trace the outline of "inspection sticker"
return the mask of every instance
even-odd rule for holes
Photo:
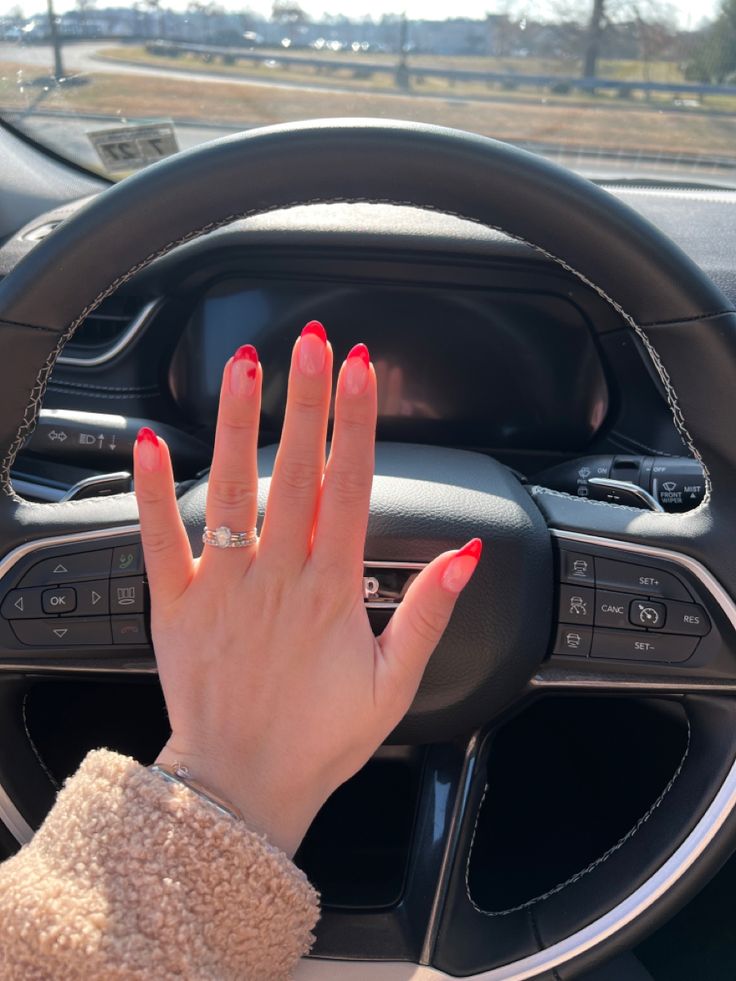
[[[179,149],[173,124],[164,122],[134,126],[113,128],[91,132],[87,134],[98,154],[103,165],[108,172],[125,172],[138,169],[178,152]]]

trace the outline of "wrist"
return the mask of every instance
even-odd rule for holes
[[[271,782],[264,792],[256,779],[250,779],[246,768],[239,769],[236,777],[231,776],[227,767],[202,755],[177,751],[167,743],[156,758],[155,764],[169,768],[181,766],[188,770],[183,780],[196,792],[198,788],[207,796],[242,819],[249,829],[264,836],[292,859],[322,802],[310,803],[297,793],[288,793],[283,801],[279,801]]]

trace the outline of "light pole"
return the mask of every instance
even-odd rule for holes
[[[53,5],[53,0],[47,0],[47,6],[50,36],[54,54],[54,77],[57,82],[62,80],[64,77],[61,52],[61,41]]]

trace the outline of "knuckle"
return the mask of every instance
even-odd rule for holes
[[[135,494],[139,507],[150,508],[163,503],[164,497],[160,489],[153,487],[148,487],[144,482],[140,481],[136,483]]]
[[[418,604],[413,611],[412,624],[415,631],[424,642],[435,645],[439,640],[446,626],[447,618],[443,610],[428,604]]]
[[[208,484],[208,502],[218,507],[228,510],[245,508],[253,504],[255,500],[255,493],[249,486],[240,481],[217,479]]]
[[[345,505],[351,505],[363,502],[369,494],[372,481],[359,467],[340,467],[333,469],[330,475],[330,481],[337,503]]]
[[[258,428],[258,420],[250,416],[246,416],[234,412],[230,412],[225,415],[220,427],[225,429],[225,433],[235,438],[241,438],[245,435],[253,435],[257,434]]]
[[[302,460],[296,459],[292,460],[284,460],[280,468],[279,476],[282,484],[286,491],[299,496],[312,491],[315,485],[320,481],[322,474],[321,468],[314,463]]]
[[[290,405],[299,412],[303,412],[312,413],[323,408],[325,398],[322,389],[308,385],[299,388],[292,393],[289,398]]]
[[[172,548],[172,542],[169,536],[165,532],[159,531],[150,531],[143,535],[142,539],[144,548],[144,552],[150,555],[160,555],[168,551]]]

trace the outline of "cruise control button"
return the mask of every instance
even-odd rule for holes
[[[596,593],[596,601],[594,622],[596,626],[600,626],[623,629],[634,629],[633,624],[629,619],[629,608],[632,601],[637,599],[624,593],[606,591],[598,589]]]
[[[20,619],[35,618],[43,616],[43,611],[41,599],[42,595],[42,589],[17,589],[10,592],[4,599],[0,612],[5,619]]]
[[[49,618],[40,620],[21,620],[10,623],[20,643],[33,647],[55,647],[72,648],[80,646],[103,646],[111,644],[111,634],[109,618],[98,618],[87,620]]]
[[[559,620],[564,623],[580,623],[592,625],[593,621],[595,592],[592,588],[572,586],[562,584],[560,588]]]
[[[665,604],[650,600],[634,599],[630,605],[630,616],[631,622],[637,626],[644,627],[651,629],[660,629],[664,628],[668,616],[667,611],[668,607]]]
[[[149,640],[146,628],[144,615],[122,616],[111,616],[111,622],[113,643],[117,645],[131,645],[148,644]]]
[[[90,582],[80,583],[75,586],[77,597],[77,615],[105,615],[109,613],[109,580],[96,580]]]
[[[563,624],[558,627],[553,653],[558,655],[563,654],[576,656],[587,657],[590,651],[593,632],[591,627],[579,625],[567,625]]]
[[[144,572],[144,565],[142,548],[140,544],[134,544],[126,546],[116,547],[113,551],[112,555],[111,574],[114,577],[140,574]]]
[[[709,633],[711,626],[710,620],[702,607],[696,604],[689,603],[669,602],[666,604],[667,610],[667,621],[664,629],[668,632],[693,636],[704,636]]]
[[[618,588],[635,593],[686,601],[691,599],[689,593],[674,575],[655,568],[595,557],[596,585]]]
[[[591,656],[595,658],[617,660],[630,660],[644,662],[665,662],[676,663],[685,661],[693,655],[699,641],[695,638],[651,633],[642,633],[611,630],[595,628],[591,650]]]
[[[29,586],[52,585],[80,580],[109,577],[112,551],[110,548],[71,555],[64,555],[38,562],[27,572],[21,581],[20,586]]]
[[[560,554],[560,577],[562,581],[575,584],[579,584],[591,586],[595,585],[594,562],[593,556],[561,549]]]
[[[144,611],[145,604],[144,587],[144,577],[131,577],[111,580],[109,588],[110,608],[110,613],[140,613]]]

